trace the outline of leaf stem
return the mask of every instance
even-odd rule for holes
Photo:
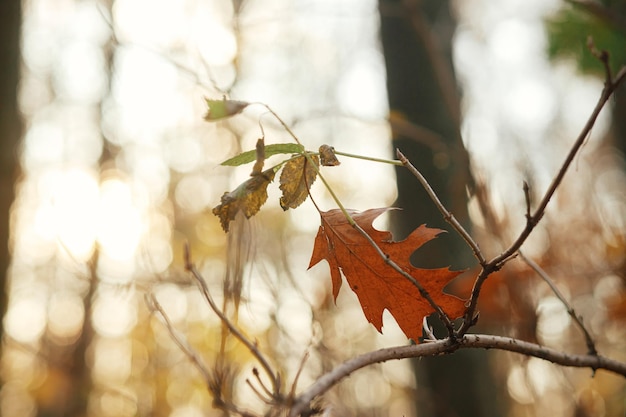
[[[347,157],[364,160],[389,164],[397,166],[403,166],[403,162],[396,160],[391,160],[372,157],[354,154],[352,154],[335,150],[335,154]]]
[[[303,145],[302,144],[298,138],[288,125],[283,120],[270,106],[264,103],[260,102],[253,103],[256,104],[260,105],[266,108],[283,127],[295,141],[297,143],[301,145]]]

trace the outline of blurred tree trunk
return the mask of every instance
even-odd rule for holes
[[[14,198],[14,184],[17,177],[17,165],[16,150],[22,131],[21,117],[18,108],[17,94],[20,75],[20,61],[21,0],[1,0],[0,5],[0,338],[4,335],[3,318],[6,312],[8,298],[7,277],[10,260],[9,249],[10,215],[10,208]]]
[[[441,200],[460,222],[469,227],[467,190],[472,184],[469,172],[469,161],[460,136],[460,101],[451,58],[451,41],[456,25],[450,13],[448,1],[432,0],[415,1],[380,0],[381,35],[386,64],[388,97],[394,149],[400,149],[426,178]],[[495,392],[495,385],[485,352],[458,352],[447,357],[425,359],[413,362],[417,383],[416,407],[420,416],[482,416],[499,415],[497,398],[504,398]],[[392,227],[397,239],[402,238],[419,225],[425,223],[429,226],[451,230],[417,180],[405,169],[397,170],[398,198],[395,205],[403,209],[392,218]],[[414,255],[412,261],[421,267],[440,267],[450,265],[455,269],[465,268],[475,263],[470,251],[456,233],[450,232],[431,242]],[[446,335],[440,328],[438,334]]]

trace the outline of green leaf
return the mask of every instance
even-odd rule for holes
[[[548,44],[548,55],[553,60],[560,58],[573,58],[580,71],[584,73],[597,75],[604,77],[604,68],[602,63],[592,54],[587,45],[587,38],[591,37],[596,47],[609,53],[609,64],[614,74],[621,66],[626,65],[626,29],[622,26],[611,25],[609,20],[601,18],[580,7],[564,7],[560,12],[547,20]],[[619,14],[614,14],[614,19],[620,19]]]
[[[207,121],[213,121],[233,116],[237,114],[242,112],[249,104],[249,103],[241,101],[223,99],[219,100],[205,99],[208,107],[208,111],[204,118]]]
[[[305,151],[303,145],[292,143],[283,143],[281,144],[271,144],[265,146],[265,158],[278,154],[299,154]],[[252,162],[254,162],[257,158],[257,150],[250,150],[242,153],[221,163],[222,166],[238,166]]]

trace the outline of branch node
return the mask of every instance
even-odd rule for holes
[[[527,182],[523,180],[523,189],[525,198],[526,206],[526,216],[527,222],[530,222],[531,216],[531,205],[530,188]]]

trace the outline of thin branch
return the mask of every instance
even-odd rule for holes
[[[596,46],[592,36],[588,36],[587,41],[587,47],[596,58],[602,63],[605,70],[605,85],[611,85],[613,82],[612,73],[609,62],[609,55],[608,51],[604,50],[599,50]]]
[[[483,265],[482,269],[474,284],[462,327],[456,332],[459,336],[465,334],[469,328],[473,326],[478,300],[483,283],[491,273],[497,271],[509,260],[514,257],[544,215],[547,205],[562,181],[569,167],[591,131],[601,111],[613,93],[626,78],[626,66],[623,66],[617,74],[614,80],[607,79],[599,99],[592,113],[588,119],[561,166],[558,172],[553,179],[551,184],[532,215],[527,215],[526,225],[515,241],[502,253]]]
[[[262,106],[266,108],[275,118],[295,141],[297,143],[301,145],[302,145],[299,139],[283,119],[268,105],[264,103],[260,102],[257,102],[252,104],[257,104]]]
[[[523,188],[526,206],[526,214],[525,214],[527,221],[530,219],[531,215],[531,203],[530,188],[527,182],[525,180],[523,183]]]
[[[571,306],[550,277],[538,264],[531,259],[525,256],[520,249],[520,251],[518,251],[520,258],[544,280],[553,292],[566,308],[568,313],[579,327],[583,333],[588,350],[588,354],[593,355],[597,355],[595,344],[590,334],[584,325],[580,317],[576,313],[573,307]]]
[[[259,350],[256,344],[247,339],[241,332],[225,315],[218,307],[215,303],[210,293],[207,285],[202,276],[197,270],[195,266],[192,262],[188,245],[185,245],[184,261],[186,270],[190,272],[197,282],[206,301],[214,312],[227,327],[232,334],[244,345],[259,362],[272,382],[272,386],[275,396],[278,396],[280,392],[280,382],[279,377],[273,371],[267,360]]]
[[[428,317],[424,316],[423,321],[423,330],[426,337],[424,341],[427,342],[433,342],[438,340],[435,336],[433,330],[433,329],[428,323],[427,318]]]
[[[626,363],[619,362],[599,355],[584,355],[570,354],[554,349],[524,341],[507,337],[488,335],[475,334],[466,335],[454,342],[449,339],[438,340],[430,343],[385,348],[360,355],[345,362],[318,378],[316,382],[296,398],[289,413],[289,417],[304,415],[312,401],[355,371],[373,364],[393,360],[449,354],[459,349],[479,348],[504,350],[543,359],[558,365],[571,367],[588,368],[594,370],[603,369],[626,377]]]
[[[261,387],[267,396],[271,397],[269,398],[273,397],[272,393],[265,385],[262,380],[258,371],[255,366],[255,368],[253,368],[253,374],[258,383]]]
[[[211,374],[210,372],[198,355],[191,347],[184,338],[174,327],[165,311],[152,292],[148,292],[145,296],[147,304],[150,310],[159,314],[165,325],[172,339],[179,348],[190,360],[199,371],[208,387],[211,382]]]
[[[246,378],[245,382],[248,386],[257,396],[262,401],[266,404],[271,405],[269,404],[273,404],[273,402],[271,392],[268,397],[263,394],[254,386],[250,380]]]
[[[624,79],[626,79],[626,67],[622,67],[617,76],[614,83],[608,80],[594,109],[591,115],[574,143],[562,165],[535,211],[528,220],[526,227],[520,234],[516,240],[509,248],[488,263],[499,264],[506,262],[510,257],[514,255],[525,241],[544,214],[547,206],[552,197],[564,178],[565,174],[594,125],[601,111],[613,93]]]
[[[307,352],[306,351],[302,358],[297,372],[294,378],[290,392],[288,398],[294,398],[297,387],[298,381],[304,368],[304,366],[309,357],[309,353]]]
[[[407,169],[416,177],[437,207],[443,216],[444,220],[450,224],[461,236],[472,250],[475,256],[481,265],[486,265],[486,260],[478,245],[467,231],[463,227],[454,216],[453,214],[449,212],[440,200],[428,182],[423,176],[411,163],[399,149],[396,152],[398,158]]]

